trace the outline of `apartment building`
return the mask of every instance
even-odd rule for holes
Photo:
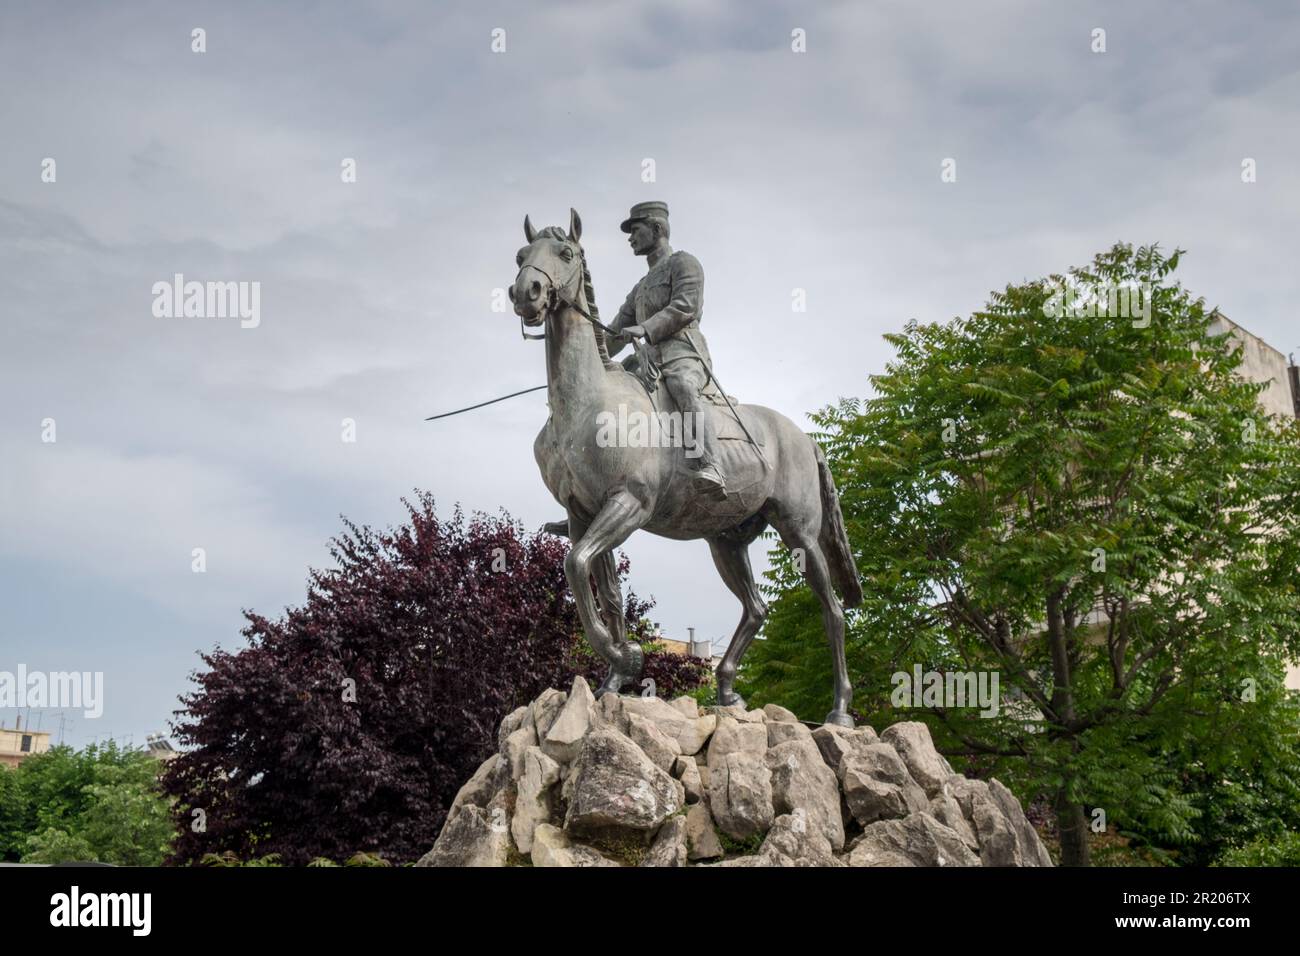
[[[23,728],[21,716],[17,719],[15,727],[11,729],[0,726],[0,766],[15,768],[31,755],[45,752],[49,750],[50,733]]]
[[[1243,360],[1238,373],[1252,382],[1268,382],[1268,387],[1259,397],[1260,403],[1268,413],[1280,416],[1300,418],[1300,370],[1286,355],[1226,317],[1221,316],[1211,328],[1218,332],[1228,331],[1241,345]],[[1292,662],[1287,669],[1286,686],[1293,690],[1300,690],[1300,662]]]

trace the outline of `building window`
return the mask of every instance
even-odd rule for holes
[[[32,751],[32,735],[23,735],[21,741],[21,752],[27,753]]]

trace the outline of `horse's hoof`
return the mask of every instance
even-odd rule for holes
[[[839,710],[833,710],[825,717],[824,724],[838,726],[853,730],[855,726],[854,719],[845,711]]]
[[[627,649],[629,663],[624,673],[628,682],[639,680],[644,670],[644,652],[640,645],[633,643],[629,643]]]
[[[746,702],[742,696],[733,691],[725,693],[719,692],[716,698],[717,706],[726,707],[740,706],[742,709],[746,707]]]
[[[630,663],[625,668],[611,667],[606,677],[593,695],[597,699],[608,693],[619,695],[627,684],[636,682],[640,677],[644,668],[644,653],[639,645],[631,644],[626,653]]]
[[[607,694],[613,694],[616,696],[620,695],[623,686],[626,682],[626,677],[619,672],[612,669],[608,675],[593,693],[594,698],[598,700]]]

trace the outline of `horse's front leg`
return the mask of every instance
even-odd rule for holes
[[[596,516],[581,532],[570,512],[570,532],[574,539],[565,561],[565,571],[589,644],[610,666],[609,674],[596,692],[596,697],[618,692],[628,683],[638,679],[643,669],[644,655],[639,646],[627,640],[625,626],[618,634],[603,620],[591,587],[591,573],[603,571],[600,566],[608,554],[622,543],[649,518],[649,509],[626,490],[610,496]],[[621,600],[618,619],[622,619]]]
[[[614,640],[617,644],[628,639],[626,613],[617,570],[617,562],[614,551],[610,550],[599,556],[593,562],[593,574],[601,617]]]

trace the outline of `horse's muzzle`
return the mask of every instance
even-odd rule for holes
[[[526,282],[521,275],[507,291],[509,298],[513,304],[515,313],[522,319],[525,325],[532,327],[540,326],[544,321],[544,313],[549,301],[549,291],[544,289],[542,283],[536,279]]]

